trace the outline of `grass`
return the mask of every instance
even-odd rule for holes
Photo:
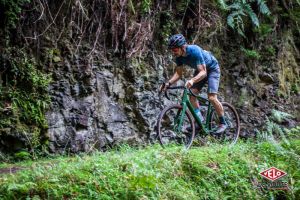
[[[173,146],[163,149],[157,145],[141,149],[136,149],[124,146],[117,150],[104,153],[97,152],[92,155],[84,155],[72,157],[63,157],[35,162],[23,162],[16,165],[25,168],[16,173],[0,175],[0,199],[131,199],[189,199],[273,199],[285,197],[287,199],[299,199],[300,195],[300,161],[300,139],[292,139],[288,144],[284,143],[280,144],[272,142],[255,143],[251,142],[241,142],[233,147],[224,146],[215,144],[205,147],[193,147],[188,152],[179,147]],[[258,173],[272,166],[276,167],[288,173],[282,180],[288,181],[290,191],[266,190],[260,190],[254,187],[253,182],[265,182]],[[9,165],[1,165],[8,167]]]

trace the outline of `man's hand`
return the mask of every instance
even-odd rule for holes
[[[188,89],[192,87],[194,83],[195,82],[191,79],[192,80],[187,81],[185,85],[185,87],[189,88]]]
[[[160,93],[166,91],[166,89],[171,85],[168,81],[167,83],[163,83],[160,87],[159,91]]]

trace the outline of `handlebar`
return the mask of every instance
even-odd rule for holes
[[[168,87],[167,87],[165,91],[165,95],[168,100],[170,100],[167,90],[183,89],[187,89],[185,86],[172,86],[174,87],[170,86]],[[198,97],[198,95],[194,94],[191,89],[188,89],[189,90],[189,94],[190,94],[195,97]],[[164,85],[163,86],[164,88]]]

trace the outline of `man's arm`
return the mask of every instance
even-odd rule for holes
[[[183,73],[183,68],[181,66],[177,66],[176,69],[176,70],[174,74],[170,80],[168,82],[170,85],[178,81],[181,77]]]
[[[199,73],[194,77],[186,83],[186,87],[190,88],[190,86],[191,88],[193,84],[198,82],[205,78],[207,75],[206,66],[205,64],[201,64],[197,66]]]
[[[177,66],[175,70],[175,72],[171,79],[165,84],[164,84],[160,87],[160,91],[165,91],[167,87],[168,87],[178,81],[181,77],[183,73],[183,69],[182,66]]]

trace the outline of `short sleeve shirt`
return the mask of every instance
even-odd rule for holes
[[[203,64],[205,64],[208,71],[210,71],[218,68],[218,62],[214,56],[209,52],[203,49],[197,45],[187,45],[186,50],[186,56],[181,56],[176,58],[176,62],[177,66],[186,65],[187,65],[195,69],[197,69],[197,66]]]

